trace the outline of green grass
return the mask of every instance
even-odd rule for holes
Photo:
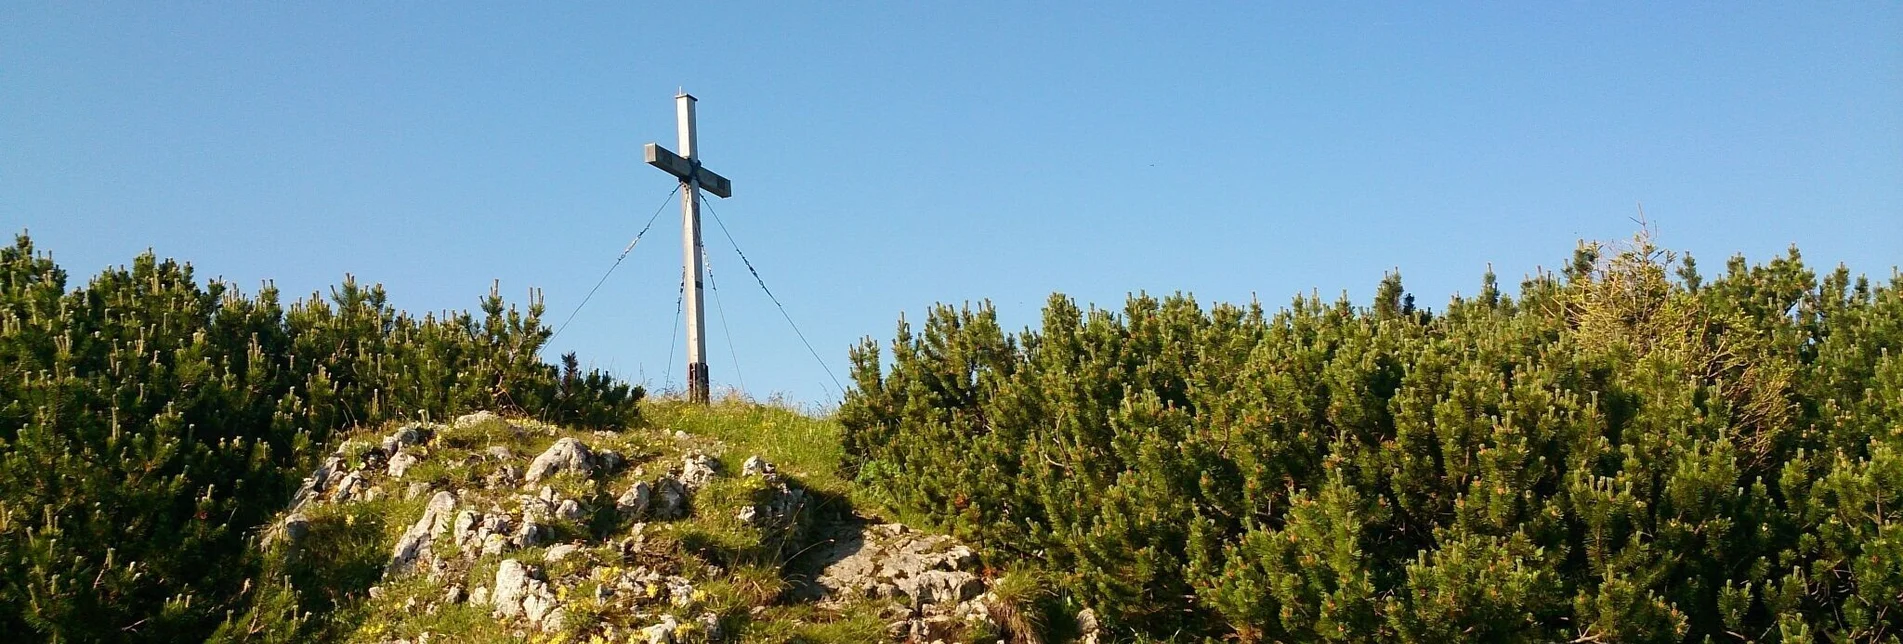
[[[382,496],[375,500],[316,504],[304,510],[312,528],[294,557],[277,547],[261,554],[278,559],[272,567],[290,580],[309,618],[272,633],[280,641],[376,642],[431,633],[436,641],[590,642],[599,634],[599,624],[614,624],[625,635],[655,621],[654,609],[672,613],[685,624],[702,611],[714,612],[731,641],[843,643],[883,640],[886,621],[877,602],[861,601],[829,609],[784,601],[787,561],[798,553],[797,525],[763,529],[737,520],[738,510],[778,494],[759,477],[740,477],[746,457],[759,454],[809,495],[808,512],[849,512],[854,491],[851,482],[838,476],[843,453],[839,424],[782,407],[732,400],[701,406],[666,400],[644,404],[645,427],[619,432],[597,432],[518,420],[444,429],[418,453],[426,455],[401,481],[375,475]],[[518,512],[517,494],[532,494],[543,485],[593,510],[582,522],[553,521],[555,539],[543,546],[459,561],[448,579],[432,580],[422,574],[382,580],[382,567],[399,536],[417,520],[435,490],[463,490],[460,507]],[[440,603],[449,583],[461,583],[467,592],[490,581],[503,558],[540,561],[548,545],[573,541],[585,547],[569,559],[544,566],[547,577],[563,593],[572,628],[550,635],[490,618],[487,606]],[[614,512],[614,498],[638,480],[651,480],[680,465],[682,455],[698,450],[721,461],[722,475],[696,494],[686,518],[647,521],[642,533],[648,545],[639,561],[621,561],[613,543],[631,533],[631,521]],[[487,489],[483,480],[504,465],[486,454],[495,445],[507,448],[517,469],[562,437],[575,437],[596,450],[613,448],[628,464],[616,473],[586,477],[563,474],[534,485]],[[590,567],[628,571],[639,565],[688,578],[698,591],[690,608],[646,607],[633,611],[592,602],[592,589],[603,581]],[[353,431],[342,444],[349,459],[393,429],[389,426]],[[405,499],[411,483],[429,483],[430,491]],[[439,552],[455,551],[447,534],[435,545]]]
[[[704,406],[673,400],[645,403],[642,414],[651,428],[668,432],[681,431],[718,440],[729,447],[721,459],[734,475],[748,456],[757,454],[775,464],[781,472],[797,479],[809,489],[822,494],[845,496],[852,492],[851,483],[838,475],[844,456],[841,425],[828,418],[815,418],[787,408],[738,400],[723,400]]]

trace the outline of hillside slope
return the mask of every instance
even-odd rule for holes
[[[735,402],[708,409],[663,403],[653,406],[651,428],[617,432],[585,431],[480,412],[443,424],[393,424],[351,432],[307,480],[291,506],[262,537],[265,566],[279,581],[257,593],[250,612],[231,619],[216,639],[231,641],[449,642],[456,641],[608,642],[994,640],[1000,636],[972,551],[941,536],[919,534],[897,524],[874,525],[852,516],[833,472],[839,451],[836,426],[777,408]]]

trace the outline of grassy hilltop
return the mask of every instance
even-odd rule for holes
[[[878,601],[782,601],[792,589],[786,573],[815,521],[843,513],[846,484],[835,476],[840,455],[837,425],[778,408],[728,400],[707,409],[671,401],[647,406],[650,428],[613,432],[581,430],[485,414],[442,425],[391,425],[347,435],[338,452],[342,471],[362,472],[367,486],[353,493],[334,486],[313,496],[317,500],[277,520],[297,522],[296,537],[279,534],[267,540],[267,574],[277,585],[261,590],[253,610],[227,624],[215,639],[234,641],[467,641],[626,642],[773,641],[860,642],[884,639],[888,622]],[[439,567],[414,563],[407,572],[389,572],[392,553],[440,492],[455,496],[455,506],[520,521],[544,498],[542,535],[523,545],[458,544],[457,525],[450,525],[430,543]],[[499,618],[494,578],[507,561],[536,568],[560,617],[522,614]],[[679,465],[703,454],[715,475],[693,490],[688,506],[666,511],[658,489],[644,508],[632,511],[616,498],[638,482],[689,478]],[[522,482],[532,458],[564,439],[579,440],[596,456],[594,472],[562,472],[535,482]],[[428,438],[392,451],[416,460],[396,477],[379,445],[402,426],[426,429]],[[748,472],[747,461],[757,455],[773,465],[772,477]],[[567,500],[578,501],[579,513],[568,517],[550,509]],[[750,522],[739,516],[757,510],[761,515]],[[789,492],[801,502],[784,503]]]

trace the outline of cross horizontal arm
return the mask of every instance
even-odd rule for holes
[[[697,177],[701,189],[722,198],[731,198],[731,181],[703,167],[698,167],[691,161],[653,143],[645,145],[645,163],[663,170],[684,181]]]

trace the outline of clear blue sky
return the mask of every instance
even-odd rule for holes
[[[700,98],[701,147],[708,166],[735,180],[735,197],[713,204],[739,242],[841,378],[847,346],[867,335],[888,340],[901,311],[916,317],[932,302],[991,298],[1011,327],[1033,322],[1050,291],[1117,307],[1129,291],[1191,291],[1202,300],[1281,302],[1312,289],[1365,301],[1383,272],[1397,267],[1425,305],[1475,289],[1490,262],[1505,280],[1563,261],[1578,238],[1624,238],[1639,204],[1671,247],[1692,251],[1713,272],[1734,252],[1761,261],[1796,243],[1811,261],[1887,277],[1903,249],[1903,3],[1410,3],[1349,9],[1305,4],[969,3],[7,3],[0,7],[0,229],[26,230],[80,279],[150,248],[252,290],[269,278],[291,296],[329,287],[347,272],[387,285],[397,306],[415,311],[473,307],[494,278],[513,299],[539,286],[559,324],[671,189],[671,178],[641,163],[642,143],[674,144],[673,93],[681,85]],[[673,207],[552,348],[658,387],[667,371],[680,252],[677,206]],[[826,380],[709,221],[711,260],[747,389],[815,403],[836,398]],[[726,333],[711,319],[710,357],[716,385],[738,385]]]

